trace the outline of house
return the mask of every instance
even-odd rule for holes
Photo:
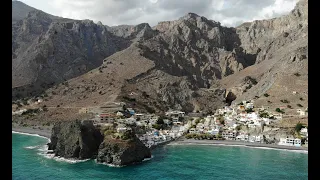
[[[127,131],[130,131],[132,129],[129,127],[118,127],[117,130],[118,133],[123,133]]]
[[[226,131],[222,132],[222,137],[228,140],[235,140],[237,136],[237,132],[235,131]]]
[[[112,113],[104,113],[97,116],[99,117],[101,122],[109,123],[113,123],[115,119],[116,115]]]
[[[300,134],[306,136],[308,135],[308,129],[307,128],[303,128],[300,130]]]
[[[218,135],[220,131],[219,129],[211,129],[211,130],[207,132],[213,135]]]
[[[165,115],[169,117],[184,117],[185,116],[185,112],[179,111],[168,111],[170,112],[166,112]]]
[[[278,145],[291,146],[295,146],[300,147],[301,145],[301,139],[295,138],[297,139],[289,138],[280,138],[280,143],[279,141]]]
[[[128,112],[129,110],[130,115],[134,115],[135,113],[135,111],[131,108],[127,108]]]
[[[248,139],[249,139],[247,134],[241,134],[237,136],[236,135],[236,140],[241,141],[248,141]]]
[[[116,114],[116,116],[122,117],[124,114],[122,112],[118,111]]]
[[[300,116],[305,116],[306,115],[305,111],[301,110],[302,109],[297,109],[297,114],[298,112]]]
[[[253,109],[254,107],[253,103],[248,103],[245,105],[246,109]]]
[[[245,105],[239,105],[238,108],[238,110],[244,111],[245,109]]]
[[[82,108],[79,110],[79,114],[86,113],[88,113],[88,108]]]

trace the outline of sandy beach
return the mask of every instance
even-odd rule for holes
[[[185,139],[179,139],[179,140],[169,143],[169,145],[236,145],[250,147],[260,147],[269,148],[280,149],[293,150],[297,150],[308,151],[308,148],[306,147],[300,147],[288,146],[284,146],[272,144],[253,143],[249,142],[232,141],[228,140],[203,140]]]
[[[47,126],[49,127],[40,126],[34,127],[26,127],[20,126],[16,124],[12,124],[12,131],[25,133],[32,134],[37,134],[41,136],[43,136],[49,138],[51,137],[51,127]]]

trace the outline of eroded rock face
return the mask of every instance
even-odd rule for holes
[[[83,159],[94,158],[97,154],[99,146],[103,139],[103,137],[99,131],[99,130],[94,127],[92,121],[84,121],[76,120],[78,121],[64,122],[59,122],[55,124],[52,130],[51,141],[48,145],[49,145],[49,150],[53,150],[56,156],[59,156],[67,158],[72,158]]]
[[[105,163],[122,166],[136,163],[141,162],[143,159],[151,157],[150,149],[145,146],[136,136],[134,132],[126,133],[126,139],[113,138],[110,134],[105,136],[101,134],[100,129],[94,126],[92,121],[85,121],[75,120],[77,121],[63,122],[59,122],[55,124],[52,130],[51,141],[48,145],[49,147],[48,149],[53,151],[56,156],[60,156],[65,158],[84,159],[92,159],[97,158],[97,161],[101,163]]]
[[[132,139],[124,141],[124,140],[106,138],[104,142],[102,142],[99,148],[99,150],[97,158],[97,162],[106,163],[115,165],[119,166],[132,164],[141,162],[146,158],[151,158],[151,154],[150,149],[145,146],[137,137],[133,137]]]

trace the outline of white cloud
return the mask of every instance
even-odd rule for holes
[[[68,18],[77,19],[90,19],[96,22],[99,21],[106,25],[135,24],[146,22],[152,26],[157,24],[160,21],[175,20],[189,12],[193,12],[197,14],[219,22],[223,25],[228,26],[236,26],[243,22],[261,19],[271,18],[285,14],[292,10],[298,0],[202,0],[200,1],[190,0],[116,0],[20,0],[23,2],[31,6],[51,14]]]

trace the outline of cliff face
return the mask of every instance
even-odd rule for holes
[[[151,153],[149,148],[148,148],[134,135],[127,140],[115,139],[109,137],[105,137],[105,139],[101,144],[99,148],[99,152],[97,158],[97,162],[106,163],[115,165],[119,166],[132,164],[141,162],[146,158],[151,158]]]
[[[117,138],[107,135],[102,135],[99,128],[95,127],[91,121],[83,121],[75,120],[77,121],[63,122],[59,122],[55,124],[52,130],[51,141],[48,145],[49,147],[48,149],[53,151],[56,156],[60,156],[66,158],[84,159],[93,158],[91,159],[97,158],[98,162],[111,164],[116,165],[127,165],[142,162],[143,159],[151,157],[151,153],[149,148],[148,148],[136,137],[134,133],[127,134],[127,139],[125,140]]]
[[[82,122],[78,120],[77,121],[63,122],[59,122],[55,124],[52,130],[51,141],[48,145],[49,146],[49,150],[53,150],[56,156],[59,156],[67,158],[71,158],[84,159],[96,157],[98,148],[103,139],[103,137],[97,129],[93,126],[92,121],[87,122],[85,121]]]
[[[236,103],[241,100],[252,99],[258,97],[255,102],[257,106],[266,105],[274,107],[279,107],[283,105],[279,100],[286,99],[290,101],[293,108],[300,108],[294,104],[301,104],[307,108],[308,96],[307,92],[308,86],[308,0],[300,0],[292,11],[287,15],[281,17],[268,20],[260,20],[250,23],[246,23],[238,27],[237,30],[242,43],[241,47],[248,53],[256,54],[257,56],[255,64],[246,68],[239,72],[233,74],[221,80],[220,84],[229,91],[233,92],[237,97]],[[255,79],[256,83],[252,84],[248,89],[247,77]],[[264,97],[263,94],[269,94],[269,97]],[[300,98],[306,99],[304,101],[298,100]]]

